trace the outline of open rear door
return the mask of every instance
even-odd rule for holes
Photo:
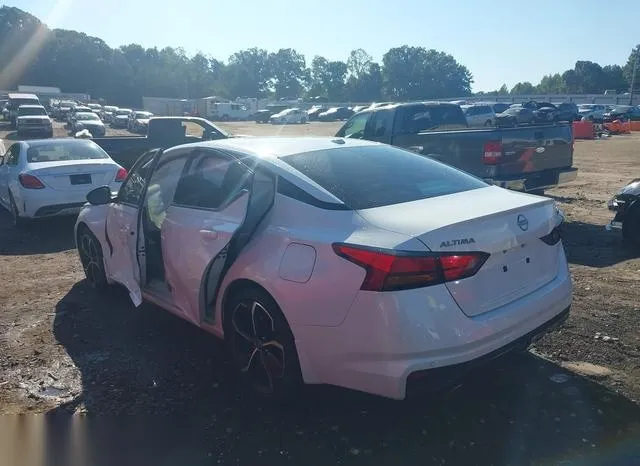
[[[226,274],[245,247],[249,244],[263,219],[267,216],[274,203],[276,190],[276,182],[275,175],[258,167],[253,167],[253,172],[251,179],[249,198],[246,213],[244,220],[236,230],[227,245],[213,259],[207,268],[205,275],[204,285],[201,290],[200,299],[201,309],[205,309],[204,320],[208,322],[213,322],[215,318],[215,304],[221,284]]]

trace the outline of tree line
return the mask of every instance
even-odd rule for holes
[[[78,32],[58,29],[50,30],[35,17],[17,8],[0,7],[0,89],[13,89],[19,84],[55,86],[66,92],[80,92],[121,105],[139,105],[143,96],[159,96],[181,98],[196,98],[214,95],[230,98],[272,96],[276,98],[324,97],[331,101],[373,101],[385,98],[397,100],[423,99],[471,94],[472,75],[467,68],[457,62],[451,55],[421,47],[402,46],[390,49],[379,64],[363,49],[353,50],[346,61],[332,61],[318,55],[308,63],[304,56],[291,47],[274,52],[253,48],[236,52],[225,62],[201,53],[189,56],[180,48],[144,48],[136,44],[111,49],[103,40]]]
[[[640,43],[631,52],[625,65],[609,65],[603,66],[591,61],[576,61],[574,68],[560,73],[545,75],[537,85],[527,82],[519,82],[510,89],[505,85],[494,91],[480,94],[489,95],[510,95],[553,94],[601,94],[608,89],[620,93],[628,92],[631,87],[633,72],[636,62],[636,58],[640,58]],[[640,70],[638,68],[634,89],[640,88]],[[636,64],[640,68],[640,63]]]
[[[180,48],[147,48],[134,44],[111,48],[103,40],[74,31],[48,28],[35,17],[17,8],[4,6],[0,10],[0,89],[14,89],[20,84],[60,87],[65,92],[87,93],[117,105],[139,106],[143,96],[198,98],[213,95],[229,98],[242,97],[273,97],[278,98],[323,97],[331,101],[363,102],[385,100],[420,100],[471,95],[472,73],[450,55],[431,49],[406,45],[392,48],[377,62],[363,49],[352,50],[346,61],[332,61],[318,55],[308,63],[304,56],[291,47],[272,52],[259,48],[252,48],[234,53],[224,62],[202,53],[189,56]],[[607,89],[629,89],[631,58],[624,67],[616,65],[602,67],[594,62],[578,61],[574,69],[563,73],[545,76],[537,86],[527,82],[516,84],[510,91],[506,86],[484,95],[543,93],[599,93]]]

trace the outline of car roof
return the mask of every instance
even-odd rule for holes
[[[23,104],[25,105],[21,105],[17,108],[21,109],[19,108],[36,109],[34,108],[40,109],[44,109],[44,106],[35,104]]]
[[[9,99],[38,99],[38,98],[35,94],[23,93],[9,93],[8,96]]]
[[[180,147],[192,146],[195,147],[206,147],[236,151],[264,158],[279,158],[294,154],[316,151],[350,147],[374,146],[380,144],[373,142],[364,140],[332,137],[235,137],[232,138],[188,144]]]

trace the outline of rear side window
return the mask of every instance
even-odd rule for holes
[[[467,127],[466,118],[459,106],[451,105],[418,105],[414,106],[397,107],[399,133],[412,134],[430,130],[455,129],[459,129]]]
[[[391,130],[393,123],[393,116],[394,114],[392,110],[381,110],[374,112],[371,124],[373,134],[373,138],[385,138],[391,134]]]
[[[458,170],[428,158],[390,146],[378,146],[349,147],[303,153],[286,156],[281,159],[331,193],[352,209],[366,209],[452,194],[488,186],[482,181]]]

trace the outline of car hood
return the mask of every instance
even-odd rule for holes
[[[150,118],[145,118],[147,119],[137,119],[136,121],[141,124],[146,125],[149,123]]]
[[[44,120],[48,121],[51,119],[47,116],[43,115],[24,115],[26,116],[21,116],[17,117],[18,122],[19,121],[33,121]]]
[[[115,117],[116,119],[127,120],[129,117],[126,115],[116,115]]]

